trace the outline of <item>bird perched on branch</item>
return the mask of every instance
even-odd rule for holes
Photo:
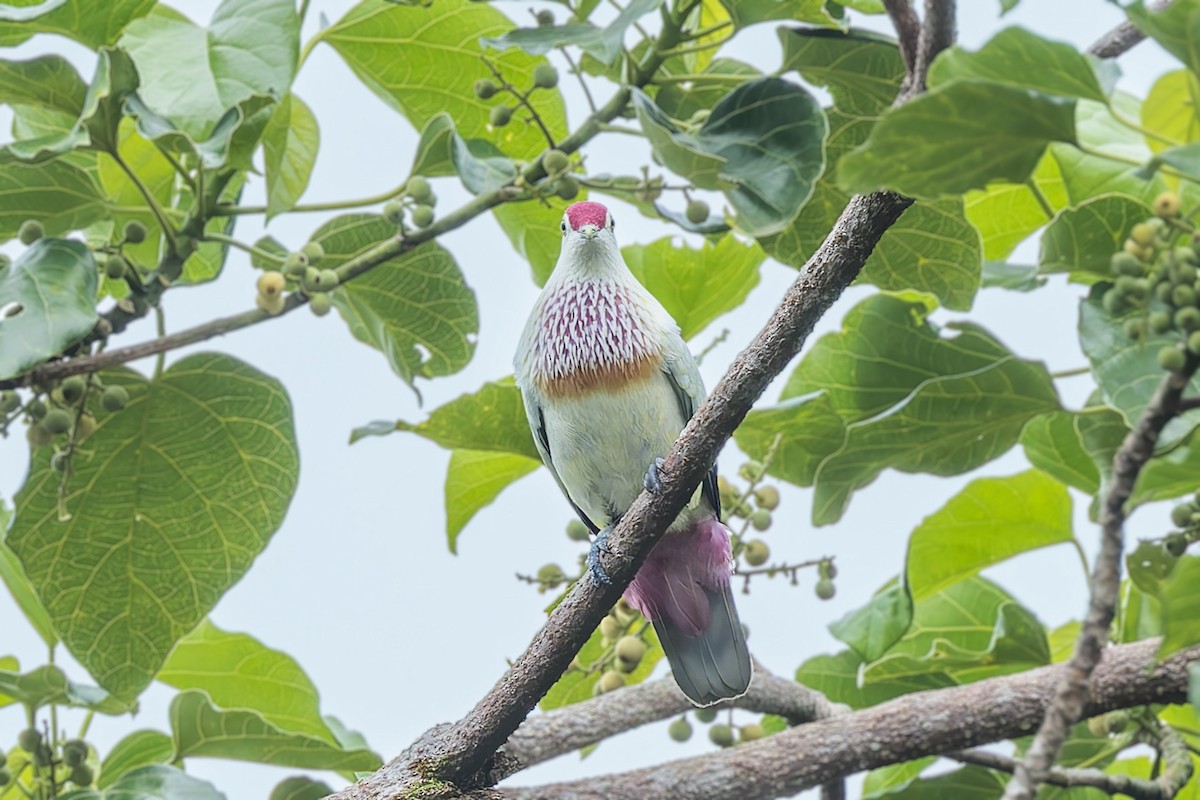
[[[561,255],[527,322],[515,359],[515,373],[539,453],[575,511],[595,536],[587,563],[598,579],[609,582],[597,558],[609,533],[643,488],[656,491],[658,466],[705,395],[696,363],[668,312],[631,274],[617,246],[611,213],[600,203],[582,202],[568,207],[563,218]],[[731,592],[732,557],[729,531],[721,522],[715,465],[689,502],[656,545],[624,594],[628,602],[653,623],[679,686],[694,704],[704,706],[745,693],[751,677],[751,663]]]

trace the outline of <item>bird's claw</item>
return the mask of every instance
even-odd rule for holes
[[[611,585],[612,581],[600,562],[600,553],[610,554],[611,550],[607,547],[607,540],[614,526],[610,524],[599,531],[593,540],[587,558],[587,565],[592,575],[603,585]]]
[[[664,458],[658,457],[650,464],[644,477],[643,485],[646,490],[653,494],[657,494],[661,489],[661,481],[659,476],[659,472],[664,464]]]

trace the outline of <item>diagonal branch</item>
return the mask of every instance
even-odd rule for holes
[[[837,715],[734,748],[613,775],[528,788],[499,789],[497,795],[508,800],[725,800],[762,800],[791,795],[850,774],[929,755],[935,755],[1025,735],[1036,728],[1066,667],[1055,665],[966,685],[909,694],[851,714]],[[1200,646],[1178,653],[1156,666],[1157,639],[1107,649],[1092,679],[1091,700],[1084,712],[1089,716],[1117,709],[1151,704],[1185,702],[1189,662],[1200,658]]]
[[[1166,424],[1178,414],[1181,397],[1200,360],[1189,354],[1184,371],[1169,373],[1163,380],[1132,431],[1128,433],[1114,457],[1112,477],[1103,500],[1101,523],[1102,534],[1101,549],[1093,569],[1089,607],[1075,649],[1036,736],[1023,760],[1017,764],[1004,796],[1005,800],[1032,800],[1038,783],[1045,780],[1073,724],[1079,720],[1089,699],[1089,677],[1100,660],[1114,615],[1120,583],[1126,505],[1142,468],[1153,455],[1159,437]]]
[[[906,66],[906,72],[910,75],[914,74],[917,63],[917,56],[921,31],[921,25],[920,21],[908,0],[883,0],[883,3],[897,33],[900,51]]]
[[[909,76],[914,82],[914,89],[924,91],[928,69],[934,58],[943,50],[951,46],[955,40],[956,26],[956,3],[952,0],[926,0],[924,15],[920,33],[914,66]]]

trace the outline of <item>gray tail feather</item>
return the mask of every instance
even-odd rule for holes
[[[752,668],[744,634],[733,601],[731,586],[727,584],[721,589],[704,589],[711,610],[708,629],[696,636],[688,636],[666,615],[653,623],[679,688],[696,705],[702,707],[739,696],[746,692],[752,676]]]

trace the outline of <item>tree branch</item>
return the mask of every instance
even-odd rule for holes
[[[918,91],[924,91],[927,72],[932,61],[940,52],[954,43],[956,30],[956,3],[952,0],[926,0],[923,23],[921,27],[914,67],[909,77],[914,79],[913,88]]]
[[[1135,426],[1126,437],[1114,456],[1112,477],[1104,497],[1101,518],[1102,539],[1100,551],[1093,568],[1089,606],[1074,652],[1063,673],[1062,680],[1035,738],[1025,756],[1017,766],[1005,792],[1004,800],[1032,800],[1038,783],[1045,779],[1058,754],[1071,726],[1081,718],[1088,699],[1088,682],[1107,642],[1119,592],[1126,503],[1130,497],[1141,469],[1152,456],[1160,434],[1166,424],[1178,414],[1181,397],[1199,362],[1196,355],[1188,355],[1184,371],[1167,373]]]
[[[1037,726],[1066,667],[1055,665],[966,685],[914,693],[847,715],[837,715],[730,749],[609,776],[534,787],[504,788],[496,794],[506,800],[595,800],[762,800],[790,795],[860,771],[1028,734]],[[1154,667],[1158,639],[1108,649],[1093,676],[1091,699],[1084,712],[1089,716],[1117,709],[1159,703],[1177,703],[1186,701],[1188,663],[1200,657],[1200,647],[1178,653]]]
[[[917,64],[917,56],[921,31],[921,23],[908,0],[884,0],[884,5],[897,33],[900,51],[906,66],[906,72],[911,76],[915,71]]]
[[[1175,793],[1164,794],[1164,788],[1156,781],[1145,780],[1123,775],[1106,773],[1098,769],[1052,767],[1047,773],[1043,783],[1067,788],[1080,786],[1096,788],[1108,794],[1123,794],[1135,800],[1171,800]],[[946,757],[959,762],[1011,773],[1015,770],[1019,762],[1011,757],[984,751],[970,750],[945,753]]]
[[[668,677],[606,694],[529,718],[512,735],[498,754],[497,766],[488,777],[495,783],[536,764],[598,742],[629,730],[692,710],[693,706],[682,693],[673,679]],[[848,711],[846,707],[829,702],[824,696],[793,681],[776,676],[756,660],[753,680],[745,695],[722,704],[717,708],[736,708],[783,716],[794,726]]]

